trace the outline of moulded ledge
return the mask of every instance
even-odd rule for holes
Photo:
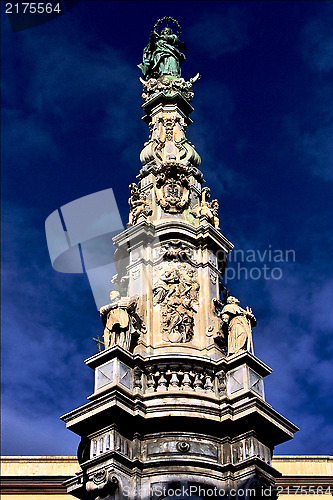
[[[268,443],[271,448],[292,438],[298,428],[277,412],[267,403],[251,393],[244,394],[232,402],[224,400],[219,402],[205,397],[205,405],[200,404],[200,400],[196,401],[192,395],[185,395],[181,405],[177,398],[168,397],[161,401],[153,397],[145,399],[139,395],[132,395],[125,389],[115,386],[103,394],[92,396],[95,400],[61,417],[65,422],[67,427],[78,435],[87,435],[97,431],[108,425],[112,422],[121,425],[125,423],[131,428],[146,432],[148,428],[152,431],[156,429],[164,430],[170,426],[175,430],[183,426],[190,431],[191,427],[202,426],[203,422],[208,422],[210,433],[218,435],[234,435],[247,431],[254,430],[259,435],[263,435],[263,441]]]

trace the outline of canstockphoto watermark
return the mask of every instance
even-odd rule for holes
[[[227,283],[233,280],[246,280],[250,279],[256,281],[261,279],[268,280],[280,280],[283,275],[283,266],[287,263],[295,263],[296,259],[296,252],[292,249],[285,250],[272,248],[272,245],[268,245],[268,247],[262,250],[256,249],[234,249],[228,257],[228,266],[225,272],[224,278],[224,282]]]
[[[243,497],[255,497],[256,493],[256,489],[246,488],[245,489],[237,488],[225,489],[217,487],[210,487],[198,485],[182,486],[180,485],[177,487],[158,485],[150,486],[144,491],[136,491],[137,498],[184,498],[199,497],[204,498]],[[126,486],[123,489],[123,493],[124,497],[129,497],[133,495],[133,491],[130,487]],[[264,491],[261,492],[265,495]]]

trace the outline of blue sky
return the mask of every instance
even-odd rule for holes
[[[202,170],[213,197],[220,200],[221,232],[241,250],[295,250],[294,262],[230,262],[237,275],[227,283],[229,290],[254,311],[258,321],[254,334],[255,354],[275,370],[265,382],[267,402],[301,428],[294,440],[277,447],[276,454],[332,454],[333,379],[332,368],[333,349],[332,194],[333,168],[333,1],[138,1],[83,1],[60,19],[13,34],[6,16],[2,16],[2,379],[3,455],[75,455],[78,441],[59,419],[60,415],[84,403],[93,389],[93,373],[82,361],[97,352],[92,337],[102,334],[102,327],[86,275],[58,274],[51,266],[44,233],[45,219],[56,209],[73,200],[107,188],[114,191],[124,226],[128,216],[128,187],[140,169],[139,154],[149,132],[142,120],[140,70],[136,68],[156,19],[168,15],[179,20],[188,49],[181,73],[187,79],[199,72],[203,77],[195,86],[194,111],[188,135],[202,157]],[[237,280],[238,263],[249,272],[255,267],[279,268],[280,279],[246,279],[245,270]]]

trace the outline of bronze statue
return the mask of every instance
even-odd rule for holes
[[[186,47],[184,43],[179,40],[180,33],[180,27],[177,21],[170,17],[166,17],[157,21],[151,34],[149,42],[145,48],[143,54],[143,62],[137,66],[142,70],[142,71],[146,79],[153,78],[158,78],[165,75],[176,77],[181,77],[180,63],[185,60],[185,56],[182,51],[186,51]],[[162,21],[170,21],[177,25],[178,29],[177,35],[173,33],[172,29],[167,26],[159,34],[157,30]]]

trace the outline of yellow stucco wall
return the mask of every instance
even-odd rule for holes
[[[333,477],[333,456],[277,456],[273,458],[272,465],[284,475],[318,476],[329,476]]]
[[[14,477],[23,476],[74,476],[79,469],[79,466],[76,457],[62,456],[52,456],[48,457],[32,456],[20,456],[16,457],[13,456],[9,457],[1,457],[1,476],[10,476]],[[68,498],[75,498],[65,494],[11,494],[7,495],[2,493],[1,500],[25,500],[56,500],[68,500]]]
[[[72,456],[52,456],[48,457],[32,456],[12,456],[8,457],[1,457],[1,476],[36,476],[40,475],[51,476],[72,476],[79,470],[79,466],[76,457]],[[333,456],[275,456],[272,462],[272,466],[278,470],[284,475],[321,476],[333,476]]]
[[[32,456],[12,456],[8,457],[1,457],[1,476],[73,476],[79,469],[77,458],[73,456],[52,456],[48,457]]]
[[[24,497],[24,500],[36,500],[37,497],[38,499],[39,500],[69,500],[69,498],[75,498],[71,496],[66,494],[62,495],[53,494],[51,495],[38,494],[30,495],[12,494],[8,495],[4,494],[6,495],[1,495],[1,500],[22,500]]]
[[[333,456],[275,456],[272,462],[272,465],[285,476],[307,476],[311,483],[311,478],[325,477],[326,476],[333,478]],[[306,496],[316,497],[318,499],[327,500],[332,497],[333,491],[333,486],[323,488],[316,482],[312,490],[302,493],[301,488],[299,494],[291,493],[289,495],[281,494],[279,496],[279,500],[291,500],[291,496],[295,500],[304,500],[305,495]]]
[[[27,476],[37,477],[40,476],[74,476],[79,469],[79,466],[76,457],[70,456],[44,457],[24,456],[12,457],[1,457],[1,475],[14,477]],[[325,490],[318,495],[314,494],[318,491],[318,480],[320,476],[325,477],[333,477],[333,456],[275,456],[272,462],[273,467],[280,471],[285,476],[301,476],[316,479],[316,485],[313,493],[310,497],[317,497],[317,499],[327,500],[332,497],[333,490],[333,486],[331,487],[331,494],[325,494]],[[23,500],[33,500],[37,498],[40,500],[64,500],[70,497],[65,494],[3,494],[0,499],[7,500]],[[279,500],[290,500],[291,495],[296,500],[304,500],[304,494],[300,494],[280,495]]]

